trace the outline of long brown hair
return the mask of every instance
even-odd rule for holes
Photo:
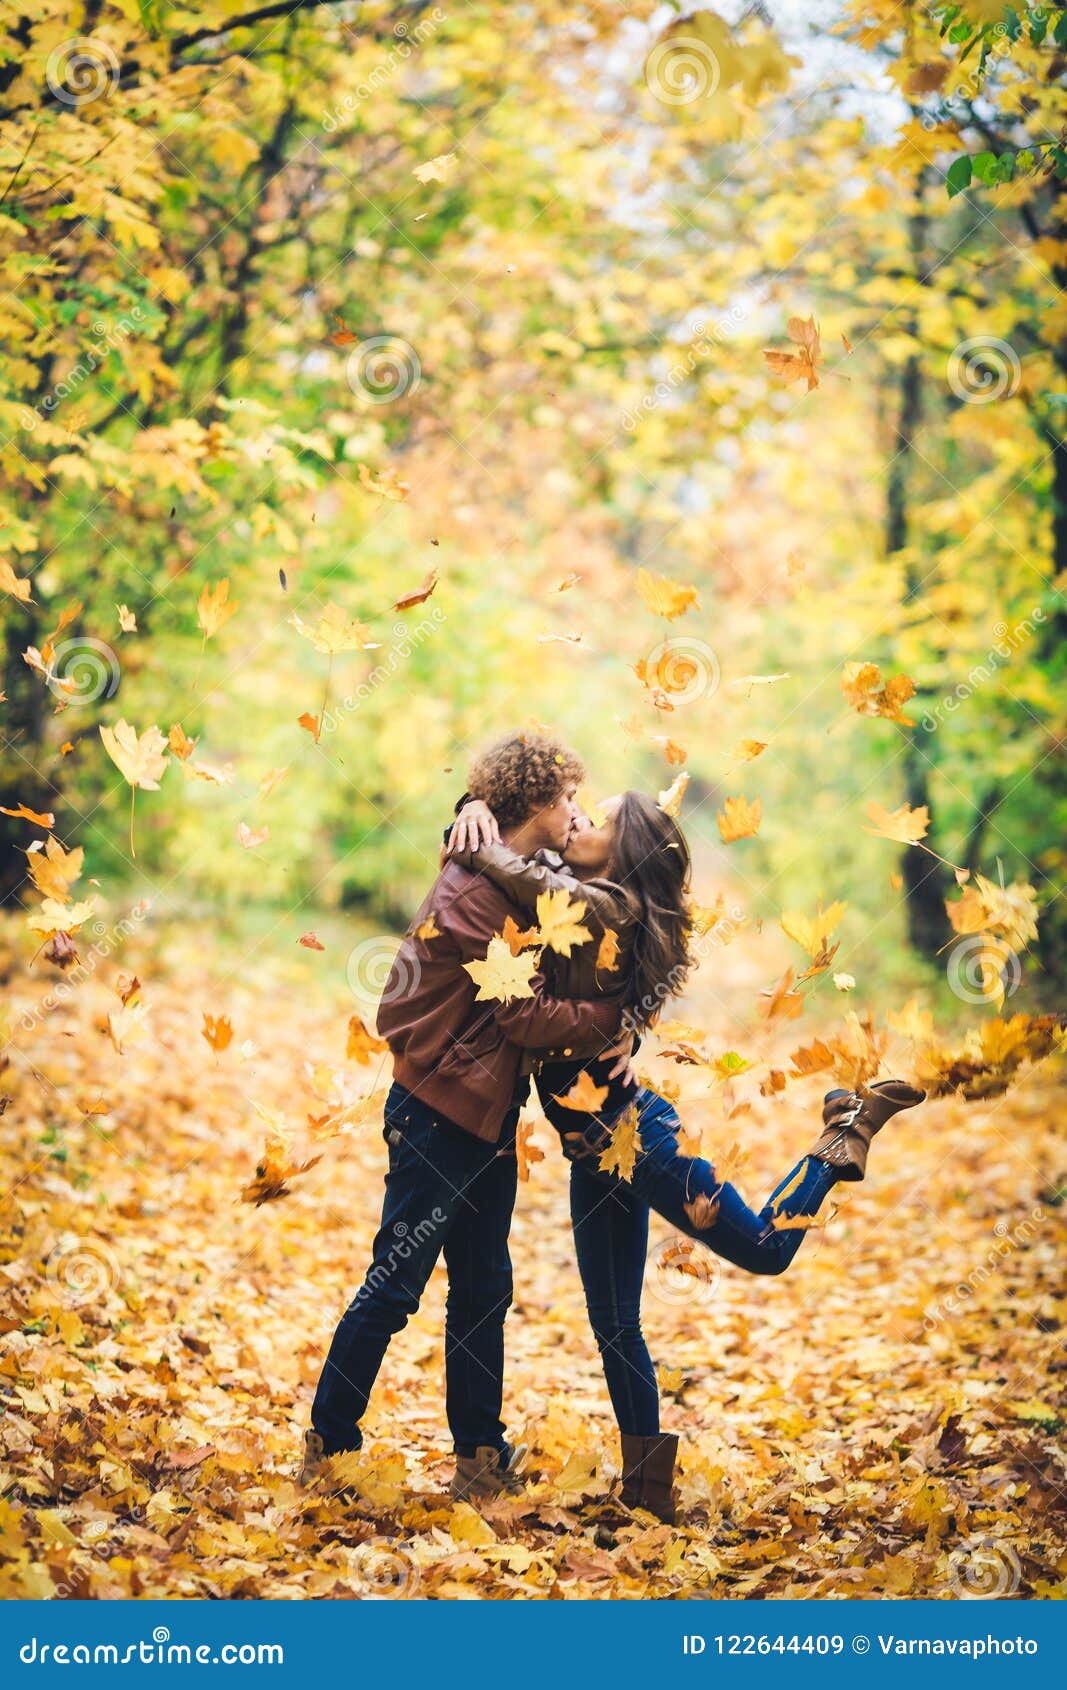
[[[692,964],[689,953],[692,919],[689,904],[691,861],[687,841],[678,824],[647,795],[633,790],[624,793],[614,818],[614,841],[609,876],[633,895],[641,906],[634,946],[628,1020],[638,1030],[647,1028],[658,1014],[666,999],[680,992]]]

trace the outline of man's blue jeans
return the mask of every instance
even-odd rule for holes
[[[674,1227],[747,1272],[770,1275],[783,1273],[807,1236],[806,1228],[775,1230],[776,1216],[813,1216],[838,1177],[831,1166],[808,1156],[787,1174],[758,1213],[750,1209],[734,1186],[717,1181],[713,1166],[702,1158],[685,1157],[678,1150],[679,1117],[671,1104],[647,1088],[637,1095],[640,1149],[629,1182],[599,1171],[599,1153],[610,1138],[611,1125],[593,1119],[564,1149],[571,1162],[571,1209],[577,1257],[593,1331],[602,1355],[608,1389],[621,1432],[650,1437],[659,1430],[656,1376],[641,1330],[640,1306],[647,1250],[648,1212],[652,1208]],[[697,1196],[713,1197],[719,1204],[716,1220],[700,1228],[686,1215],[685,1204]]]
[[[457,1453],[473,1455],[480,1446],[507,1448],[501,1416],[505,1317],[513,1296],[508,1240],[518,1178],[514,1144],[518,1106],[505,1119],[498,1144],[486,1144],[459,1128],[395,1084],[386,1100],[384,1133],[390,1152],[381,1224],[366,1278],[338,1325],[316,1391],[311,1418],[327,1453],[362,1447],[359,1424],[391,1338],[417,1310],[428,1278],[442,1250],[448,1271],[445,1347],[447,1416]]]

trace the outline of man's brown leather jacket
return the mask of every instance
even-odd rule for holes
[[[463,964],[485,958],[490,938],[501,933],[508,916],[527,926],[522,910],[484,875],[473,874],[453,860],[446,863],[411,924],[394,961],[380,1004],[376,1026],[394,1054],[394,1080],[479,1139],[495,1143],[517,1090],[524,1050],[566,1049],[573,1055],[596,1055],[617,1036],[621,1019],[619,1003],[598,994],[595,1000],[548,997],[542,974],[534,973],[532,998],[476,1001],[477,986]],[[428,928],[430,936],[417,937],[419,929]]]

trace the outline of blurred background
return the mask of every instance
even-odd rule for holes
[[[1029,1004],[1062,1002],[1064,944],[1067,323],[1061,12],[924,6],[774,0],[683,14],[665,5],[213,4],[209,15],[154,0],[45,4],[0,26],[3,296],[0,535],[4,620],[2,802],[55,817],[55,833],[120,912],[150,897],[153,923],[241,938],[261,959],[318,923],[326,933],[401,926],[424,890],[471,752],[499,729],[541,720],[585,753],[594,797],[628,784],[663,790],[684,767],[700,894],[721,893],[756,927],[789,909],[845,900],[837,964],[878,993],[899,981],[972,1011],[945,983],[954,866],[1032,891],[1039,936],[1006,970]],[[131,790],[100,738],[120,721],[170,738],[158,789]],[[41,828],[4,813],[2,897],[12,911],[37,906],[23,854]],[[849,663],[915,683],[898,717],[851,704],[841,687]],[[929,811],[928,852],[865,833],[871,803]],[[762,803],[759,832],[725,846],[715,819],[728,795]],[[690,608],[668,620],[638,589],[639,570],[695,589]],[[343,967],[301,952],[298,969]]]

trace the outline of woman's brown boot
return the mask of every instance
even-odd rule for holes
[[[825,1095],[823,1113],[825,1130],[810,1154],[834,1167],[843,1181],[858,1181],[864,1178],[867,1156],[871,1139],[891,1117],[901,1110],[915,1106],[924,1100],[926,1092],[900,1080],[887,1080],[868,1087],[861,1084],[856,1091],[832,1090]]]
[[[621,1434],[621,1446],[623,1467],[621,1501],[628,1508],[640,1507],[647,1510],[666,1523],[675,1524],[676,1510],[672,1482],[679,1441],[676,1434],[660,1434],[650,1437]]]

